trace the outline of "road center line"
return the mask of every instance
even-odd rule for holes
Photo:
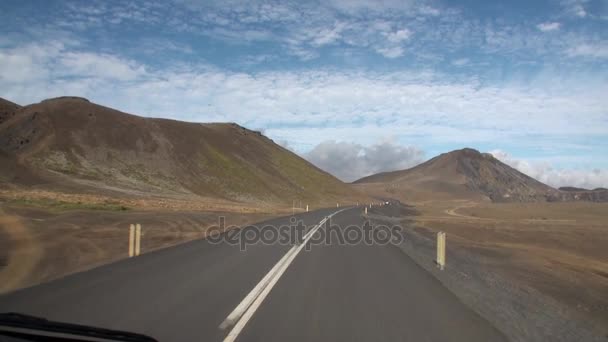
[[[236,323],[236,324],[223,341],[234,341],[238,336],[249,320],[285,271],[298,254],[308,242],[316,231],[330,218],[340,212],[349,209],[346,208],[335,212],[322,220],[304,236],[304,241],[299,245],[293,246],[273,267],[264,277],[229,315],[220,325],[220,329],[225,329]]]
[[[242,315],[245,311],[258,296],[264,288],[272,279],[277,272],[289,257],[295,251],[297,246],[294,246],[285,254],[253,289],[249,293],[229,315],[222,323],[220,326],[220,329],[225,329],[233,325]]]

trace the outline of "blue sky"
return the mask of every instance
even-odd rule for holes
[[[142,115],[201,122],[234,121],[265,134],[347,181],[374,172],[409,167],[436,154],[467,146],[491,152],[512,165],[552,185],[608,186],[608,0],[520,1],[396,1],[334,0],[318,2],[294,1],[207,1],[185,0],[149,1],[2,1],[0,7],[0,96],[24,105],[60,95],[78,95],[121,110]]]

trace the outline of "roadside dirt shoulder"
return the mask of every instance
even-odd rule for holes
[[[448,233],[447,246],[447,267],[443,272],[437,268],[434,261],[436,254],[435,234],[439,229],[417,226],[413,217],[389,217],[375,210],[368,215],[370,219],[392,224],[400,224],[403,228],[404,242],[398,248],[441,281],[443,285],[456,295],[466,304],[493,324],[513,341],[606,341],[607,331],[596,321],[589,320],[587,316],[547,294],[538,290],[520,278],[512,277],[508,273],[495,267],[495,260],[499,259],[515,268],[519,267],[517,259],[510,259],[509,252],[501,253],[490,249],[474,248],[463,244],[456,238]],[[554,286],[568,286],[564,282]]]

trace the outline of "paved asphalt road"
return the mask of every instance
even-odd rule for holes
[[[287,245],[258,243],[241,252],[239,245],[215,244],[200,240],[111,264],[34,287],[0,296],[0,312],[19,312],[55,320],[142,333],[163,341],[221,341],[231,332],[237,341],[502,341],[506,338],[487,322],[464,305],[435,279],[393,245],[342,244],[312,245],[309,251]],[[363,225],[362,208],[350,208],[336,214],[331,221],[342,229],[350,225]],[[241,316],[223,329],[219,327],[239,304],[262,280],[261,291],[252,293],[253,304],[245,306]],[[310,230],[325,217],[338,210],[334,208],[296,215]],[[289,225],[290,216],[263,222],[274,226]],[[291,257],[292,262],[278,263]]]

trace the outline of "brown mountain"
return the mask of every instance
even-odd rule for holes
[[[496,202],[515,201],[527,202],[535,201],[602,200],[603,196],[577,196],[578,193],[560,191],[540,182],[501,162],[490,154],[482,153],[470,148],[465,148],[440,155],[410,169],[376,174],[355,181],[356,187],[373,194],[377,195],[382,192],[418,199],[489,199]]]
[[[22,107],[14,103],[1,98],[0,99],[0,125],[1,125],[6,121],[7,121],[14,116],[17,111]]]
[[[7,183],[80,192],[104,192],[116,194],[167,196],[194,195],[242,202],[289,203],[293,200],[306,200],[310,203],[360,196],[352,188],[259,133],[231,123],[203,124],[135,116],[92,103],[83,98],[64,97],[47,100],[16,109],[13,119],[0,125],[0,179]]]

